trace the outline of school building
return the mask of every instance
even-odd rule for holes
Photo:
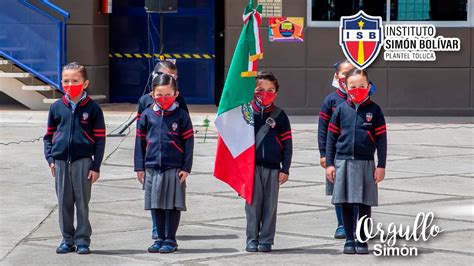
[[[179,72],[178,82],[182,94],[190,104],[214,104],[218,102],[224,81],[243,22],[241,17],[248,0],[41,0],[33,1],[1,0],[0,8],[0,105],[17,101],[33,109],[42,109],[60,96],[60,69],[65,62],[77,61],[87,66],[91,83],[89,93],[99,100],[111,103],[136,102],[146,89],[148,76],[160,55],[168,59],[176,59]],[[264,59],[259,61],[259,68],[274,71],[282,87],[276,102],[291,114],[317,115],[323,98],[332,90],[333,64],[345,58],[339,45],[339,21],[341,16],[352,15],[362,10],[373,16],[381,16],[385,24],[408,24],[427,23],[435,25],[437,34],[446,37],[458,37],[461,41],[461,50],[456,52],[436,52],[436,62],[388,62],[383,60],[383,48],[376,60],[368,69],[370,77],[378,89],[372,99],[382,106],[387,115],[474,116],[474,31],[474,7],[464,0],[261,0],[276,10],[281,7],[281,15],[288,17],[303,17],[305,21],[304,43],[268,42],[268,18],[264,18],[260,30],[263,42]],[[146,12],[145,5],[150,12],[168,8],[169,13]]]

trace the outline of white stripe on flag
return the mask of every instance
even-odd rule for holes
[[[234,158],[238,157],[242,153],[255,144],[254,126],[248,124],[243,117],[242,110],[242,106],[238,106],[220,115],[216,118],[215,125],[221,137]],[[250,115],[254,115],[251,112]]]
[[[262,53],[260,43],[260,39],[259,26],[256,18],[254,17],[253,23],[254,25],[254,30],[255,44],[256,54],[258,54]]]

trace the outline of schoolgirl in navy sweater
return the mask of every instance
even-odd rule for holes
[[[335,74],[334,74],[332,86],[337,88],[326,97],[320,109],[318,127],[318,143],[320,154],[320,164],[322,168],[326,169],[326,143],[329,121],[337,106],[341,103],[347,100],[347,95],[345,83],[345,77],[346,73],[355,67],[347,60],[340,63],[336,63],[334,66],[336,70]],[[342,239],[346,238],[342,218],[342,208],[340,204],[336,204],[335,206],[337,221],[338,224],[335,232],[334,237],[338,239]],[[326,195],[331,196],[333,193],[334,185],[325,178],[326,182]]]
[[[158,238],[148,249],[149,252],[171,253],[177,250],[176,234],[180,220],[181,212],[186,210],[185,197],[186,179],[191,171],[193,156],[194,134],[193,128],[189,114],[176,105],[176,98],[179,94],[176,81],[172,76],[165,74],[156,76],[153,82],[153,96],[156,102],[143,112],[137,127],[134,161],[134,166],[138,179],[145,186],[145,210],[153,210],[152,214],[157,222]]]
[[[327,164],[326,173],[329,180],[334,183],[334,190],[332,198],[332,204],[342,204],[343,211],[342,215],[346,236],[346,241],[343,252],[347,254],[368,254],[368,249],[367,243],[355,241],[353,229],[358,219],[354,216],[354,207],[357,206],[359,210],[359,217],[370,217],[370,206],[378,206],[378,195],[377,184],[384,179],[387,151],[387,130],[382,109],[370,99],[369,94],[370,87],[368,74],[363,70],[353,69],[346,74],[346,79],[349,97],[347,101],[338,105],[329,123],[329,129],[326,148]],[[375,168],[374,155],[377,151],[378,164]],[[365,240],[365,232],[361,229],[360,239]]]

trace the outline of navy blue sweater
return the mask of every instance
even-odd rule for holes
[[[173,168],[178,168],[189,173],[191,172],[193,157],[194,135],[193,127],[188,113],[178,107],[172,111],[154,111],[153,108],[147,108],[142,114],[137,126],[134,160],[134,167],[135,171],[143,171],[147,168],[151,168],[159,170],[165,170]]]
[[[148,108],[153,104],[154,104],[154,100],[152,96],[148,93],[147,93],[140,98],[138,104],[137,117],[137,121],[139,117],[140,118],[144,110]],[[180,95],[177,96],[176,101],[178,103],[179,107],[188,113],[189,113],[185,99]]]
[[[331,118],[334,111],[339,104],[346,101],[347,95],[338,89],[328,95],[325,99],[321,107],[319,115],[318,130],[318,142],[320,157],[326,157],[326,142],[329,122]]]
[[[377,150],[378,163],[376,167],[385,168],[387,152],[387,139],[385,119],[381,108],[369,99],[357,107],[349,100],[337,106],[335,111],[330,121],[327,139],[326,153],[328,166],[334,166],[334,159],[346,160],[350,159],[357,160],[374,160],[375,151]]]
[[[292,155],[292,138],[290,122],[285,112],[282,110],[279,115],[275,120],[275,126],[271,128],[263,140],[262,143],[256,151],[256,165],[274,169],[280,169],[281,172],[288,174],[291,163]],[[254,123],[255,135],[263,125],[265,125],[267,118],[269,118],[274,107],[273,105],[267,108],[262,109],[253,102],[252,105],[254,112]]]
[[[44,137],[44,151],[45,157],[49,164],[53,163],[55,159],[70,162],[83,158],[93,158],[91,170],[99,172],[105,149],[105,138],[106,136],[104,118],[101,108],[88,96],[83,100],[78,103],[74,111],[65,97],[65,95],[62,99],[55,102],[51,105],[48,117],[47,131]]]

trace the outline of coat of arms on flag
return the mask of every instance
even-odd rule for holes
[[[381,50],[383,37],[382,18],[368,15],[361,10],[356,14],[352,16],[342,16],[340,22],[340,44],[346,57],[353,65],[359,69],[365,69],[375,60]]]

